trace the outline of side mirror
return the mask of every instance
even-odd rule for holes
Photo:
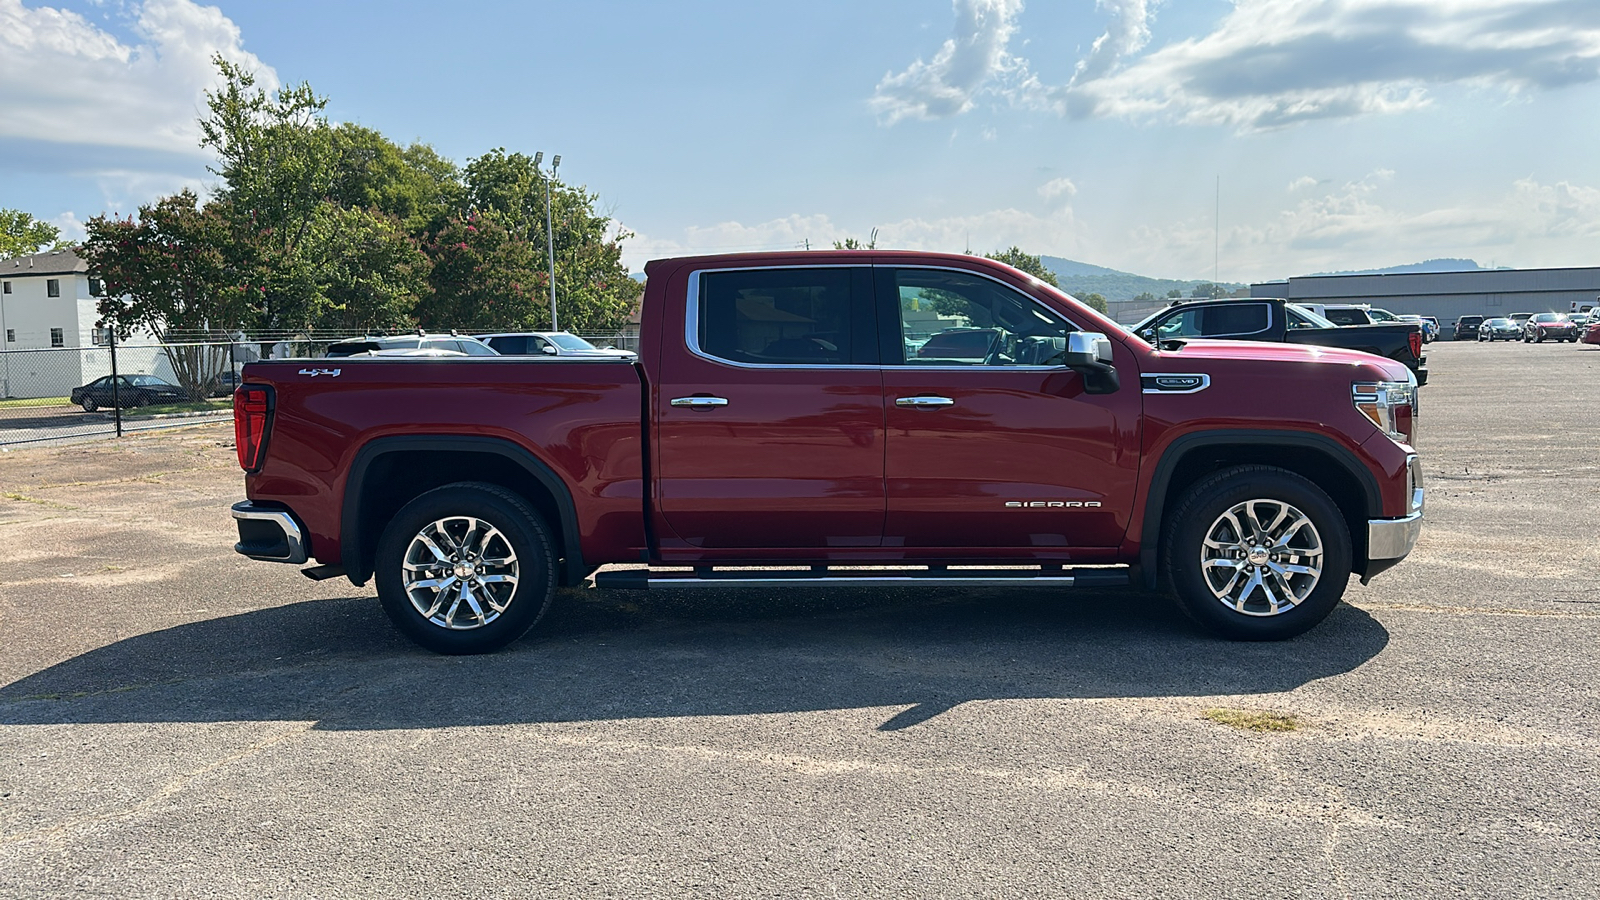
[[[541,352],[547,355],[557,355],[558,352],[556,348],[548,344],[541,347]]]
[[[1068,334],[1066,348],[1062,356],[1062,363],[1084,375],[1086,394],[1108,394],[1117,391],[1121,385],[1113,363],[1113,350],[1111,342],[1104,334],[1091,332],[1073,332]]]

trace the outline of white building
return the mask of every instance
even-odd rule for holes
[[[100,284],[87,276],[87,264],[69,248],[0,261],[0,398],[57,397],[112,371],[106,330],[97,328]],[[172,380],[171,368],[152,335],[143,332],[127,342],[126,349],[119,347],[118,371],[129,374],[153,374]]]

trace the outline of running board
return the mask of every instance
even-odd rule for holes
[[[808,570],[735,568],[719,570],[703,566],[692,571],[635,569],[597,572],[594,577],[596,588],[634,590],[657,589],[806,587],[842,588],[885,587],[916,585],[980,588],[1104,588],[1130,585],[1128,568],[1072,568],[1055,567],[1004,569],[926,567],[928,568],[814,567]]]

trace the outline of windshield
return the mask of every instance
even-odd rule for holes
[[[1539,314],[1533,317],[1535,322],[1546,323],[1550,323],[1566,321],[1566,316],[1562,314],[1546,313],[1544,314]]]
[[[1379,308],[1369,308],[1368,313],[1369,317],[1375,322],[1398,321],[1399,317],[1389,311]]]
[[[571,350],[584,350],[591,351],[599,349],[587,341],[574,335],[563,333],[548,334],[546,338],[562,349]]]
[[[161,379],[151,375],[131,375],[126,377],[129,384],[136,386],[156,386],[165,385],[168,383]]]
[[[1490,326],[1503,326],[1513,324],[1510,319],[1500,318],[1495,318],[1488,321],[1486,324]]]

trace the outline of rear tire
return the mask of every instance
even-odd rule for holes
[[[93,398],[85,396],[82,400],[80,405],[85,412],[95,412],[98,407],[96,402]]]
[[[539,515],[520,496],[500,486],[486,483],[462,482],[433,489],[410,501],[391,521],[380,538],[375,559],[375,581],[384,611],[401,632],[424,648],[440,654],[474,654],[495,651],[524,635],[545,615],[556,592],[556,559],[554,535]]]
[[[1231,640],[1281,640],[1301,634],[1320,623],[1339,603],[1352,571],[1352,553],[1348,527],[1337,505],[1316,485],[1298,474],[1274,466],[1248,465],[1225,469],[1201,480],[1185,492],[1163,530],[1163,569],[1180,609],[1210,632]]]

